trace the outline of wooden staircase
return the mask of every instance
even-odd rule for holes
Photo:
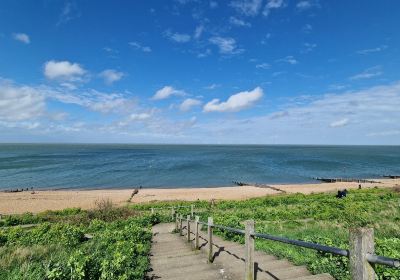
[[[186,237],[182,236],[177,233],[173,234],[174,224],[158,224],[153,227],[153,241],[151,253],[151,266],[152,270],[148,274],[149,279],[191,279],[195,280],[206,279],[234,279],[243,280],[245,275],[244,271],[244,257],[245,253],[243,245],[221,239],[217,236],[213,235],[213,263],[207,263],[206,250],[207,246],[206,234],[200,233],[200,250],[194,250],[194,240],[188,242]],[[256,250],[254,257],[255,261],[255,279],[260,280],[280,280],[286,279],[309,280],[330,280],[334,279],[328,274],[311,275],[305,266],[296,266],[286,260],[277,258]],[[182,232],[186,236],[186,227]]]

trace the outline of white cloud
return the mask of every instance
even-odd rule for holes
[[[334,90],[336,91],[338,90],[342,90],[348,87],[348,85],[338,84],[332,84],[328,86],[329,91],[330,90]]]
[[[130,115],[129,114],[129,119],[132,121],[141,121],[146,120],[150,118],[151,118],[152,114],[150,113],[134,113]]]
[[[189,99],[186,99],[181,103],[179,107],[181,111],[189,111],[192,107],[199,106],[203,103],[199,100],[191,98],[187,98]]]
[[[9,81],[0,80],[0,121],[14,122],[35,119],[39,117],[44,114],[46,105],[45,104],[45,98],[41,92],[37,89],[27,86],[18,86]]]
[[[232,38],[228,37],[223,37],[215,36],[217,37],[212,37],[209,39],[210,43],[214,44],[214,45],[218,46],[220,54],[237,54],[243,52],[243,49],[238,49],[236,45],[236,40]]]
[[[383,73],[380,66],[375,66],[370,68],[369,68],[360,73],[350,77],[350,80],[357,80],[364,79],[368,79],[382,75]]]
[[[212,53],[211,49],[208,48],[202,52],[198,53],[197,56],[199,58],[203,58],[208,56]]]
[[[240,92],[229,97],[226,102],[222,102],[218,99],[214,99],[206,104],[203,108],[203,112],[236,112],[250,107],[254,105],[257,101],[261,99],[263,95],[263,90],[259,87],[257,87],[251,91],[246,91]]]
[[[150,47],[141,45],[140,43],[136,42],[129,42],[128,44],[132,47],[138,50],[140,50],[144,52],[150,52],[153,50]]]
[[[388,48],[389,47],[385,45],[381,45],[381,46],[374,48],[369,49],[365,49],[357,51],[357,54],[364,55],[370,54],[373,53],[380,52]]]
[[[67,88],[65,89],[73,90],[77,89],[77,86],[75,84],[68,82],[64,82],[60,83],[61,86]]]
[[[344,118],[336,121],[334,121],[330,123],[330,127],[334,128],[338,127],[342,127],[347,125],[349,123],[349,119],[348,118]]]
[[[313,29],[312,25],[310,24],[306,24],[302,27],[302,31],[305,33],[310,33]]]
[[[215,89],[221,85],[219,85],[214,83],[212,84],[211,84],[207,86],[204,87],[204,89],[211,90]]]
[[[58,26],[62,24],[64,24],[75,18],[79,17],[80,15],[80,14],[77,7],[75,3],[70,1],[66,1],[58,20],[57,25]]]
[[[367,136],[371,137],[382,136],[395,136],[400,135],[400,130],[386,130],[388,131],[384,131],[368,133]]]
[[[300,11],[305,11],[310,9],[314,7],[320,7],[320,3],[319,5],[318,0],[305,0],[301,1],[296,4],[296,8]]]
[[[47,98],[53,99],[66,104],[73,104],[88,108],[90,110],[102,113],[120,113],[120,114],[128,112],[135,106],[136,102],[131,98],[126,98],[123,94],[119,93],[106,93],[98,91],[93,89],[89,89],[84,91],[73,92],[69,91],[65,91],[58,89],[47,89],[46,94]]]
[[[205,125],[197,125],[196,130],[207,136],[205,140],[224,143],[260,143],[315,144],[389,144],[396,145],[400,144],[398,136],[400,129],[399,118],[400,120],[400,81],[393,84],[373,87],[357,91],[351,91],[335,94],[326,94],[310,97],[307,101],[300,104],[293,102],[281,105],[278,111],[262,116],[257,116],[246,118],[223,118],[209,122]],[[341,134],[329,125],[337,121],[336,126],[347,122],[342,119],[348,119],[347,124],[341,128]],[[272,134],[274,138],[270,139]]]
[[[26,44],[29,44],[30,42],[30,38],[27,34],[23,33],[15,33],[14,35],[13,33],[13,38],[16,40]]]
[[[280,111],[273,113],[268,117],[272,120],[283,118],[289,116],[289,113],[286,111]]]
[[[277,60],[278,62],[282,62],[287,63],[293,65],[298,64],[298,62],[294,57],[290,55],[291,56],[287,56],[284,58]]]
[[[266,5],[265,6],[263,11],[263,15],[267,17],[270,14],[273,9],[279,9],[285,7],[285,4],[283,0],[268,0]]]
[[[230,6],[237,10],[240,13],[247,16],[255,16],[259,14],[260,9],[262,5],[262,0],[235,0],[230,3]]]
[[[182,90],[178,90],[171,86],[164,86],[164,87],[158,90],[152,98],[154,100],[159,100],[166,99],[174,95],[177,96],[183,96],[187,94]]]
[[[99,74],[101,78],[103,78],[105,83],[109,85],[113,84],[113,83],[122,79],[125,74],[123,72],[119,72],[115,70],[111,69],[106,69]]]
[[[68,61],[58,61],[50,60],[52,61],[47,61],[44,66],[44,74],[48,79],[53,80],[58,80],[77,81],[81,80],[81,78],[86,72],[80,65],[76,63],[72,63]]]
[[[259,63],[261,64],[257,64],[256,67],[258,69],[263,69],[265,70],[270,69],[270,64],[266,63]]]
[[[146,122],[151,121],[154,112],[152,111],[148,111],[150,112],[134,113],[133,113],[124,118],[124,119],[117,122],[117,127],[126,127],[133,124],[141,122]],[[116,128],[110,127],[106,128],[109,129],[111,128],[113,130]]]
[[[313,43],[304,43],[304,48],[303,52],[306,53],[308,53],[314,50],[317,46],[317,44]]]
[[[176,42],[181,43],[186,43],[190,41],[191,40],[191,36],[189,34],[181,33],[174,33],[169,30],[168,30],[164,32],[164,35],[169,39]]]
[[[251,27],[251,24],[250,23],[238,18],[232,16],[231,18],[230,16],[230,20],[229,20],[232,25],[243,27]]]
[[[204,31],[204,26],[202,25],[200,25],[196,27],[193,37],[196,39],[199,39]]]
[[[210,8],[213,9],[217,8],[218,6],[218,2],[214,1],[210,1]]]

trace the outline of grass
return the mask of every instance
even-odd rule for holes
[[[301,194],[290,194],[251,199],[243,201],[219,201],[213,207],[205,202],[195,202],[197,209],[201,208],[201,220],[206,221],[208,216],[213,216],[215,224],[239,228],[244,228],[243,221],[250,219],[256,220],[256,232],[266,233],[348,249],[348,238],[349,228],[356,227],[370,227],[375,229],[375,239],[376,253],[387,257],[400,258],[400,193],[394,189],[375,189],[351,190],[346,198],[338,199],[331,193],[305,195]],[[282,258],[286,258],[299,265],[305,265],[314,273],[329,273],[337,279],[349,279],[348,264],[347,258],[332,255],[277,242],[262,240],[256,240],[256,248]],[[379,279],[400,279],[400,271],[382,266],[376,266],[376,270]],[[132,206],[133,209],[145,209],[153,207],[171,206],[185,204],[180,202],[173,203],[149,203],[145,205]],[[243,243],[243,237],[232,233],[215,230],[216,233],[227,239]],[[181,209],[180,213],[187,216],[189,209]],[[170,213],[166,211],[162,219],[168,220]]]
[[[253,219],[256,223],[256,231],[348,249],[348,228],[357,227],[371,227],[375,229],[375,246],[377,254],[400,259],[400,192],[395,189],[376,189],[351,190],[345,199],[338,199],[331,193],[305,195],[301,194],[288,194],[251,199],[243,201],[219,201],[213,204],[206,201],[186,202],[177,201],[131,204],[127,207],[114,207],[110,201],[99,201],[95,210],[84,210],[73,208],[60,211],[47,211],[36,215],[28,214],[7,216],[0,224],[0,279],[143,279],[149,267],[149,255],[151,236],[150,227],[159,221],[171,222],[171,210],[157,210],[157,215],[150,215],[150,208],[168,207],[194,204],[203,222],[211,215],[214,219],[214,223],[243,229],[244,220]],[[314,273],[329,273],[337,279],[349,279],[347,258],[332,255],[277,242],[256,239],[256,248],[282,258],[286,258],[299,265],[305,265]],[[400,279],[400,271],[382,266],[375,266],[379,279]],[[243,236],[215,229],[215,233],[227,239],[243,243]],[[4,227],[21,224],[38,224],[35,228]],[[190,207],[177,209],[177,213],[186,216],[190,211]],[[85,234],[93,235],[92,239],[86,240]]]

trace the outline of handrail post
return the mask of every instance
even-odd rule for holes
[[[213,230],[213,219],[212,217],[208,217],[208,262],[212,263],[213,261],[213,244],[212,240]]]
[[[151,214],[154,214],[154,208],[151,208]]]
[[[180,236],[184,235],[183,234],[183,227],[182,223],[183,221],[183,217],[181,213],[179,221],[180,225]]]
[[[174,220],[175,214],[175,209],[173,206],[171,211],[172,221]]]
[[[190,229],[190,215],[187,215],[187,241],[189,242],[191,241],[190,234],[191,236]]]
[[[194,217],[194,206],[192,203],[191,208],[191,217]]]
[[[199,216],[195,216],[195,248],[196,250],[199,249]]]
[[[254,220],[247,220],[245,223],[245,280],[253,280],[255,279],[254,274],[254,225]]]
[[[349,252],[349,258],[351,279],[356,280],[371,280],[376,279],[376,275],[373,266],[368,262],[367,258],[367,254],[374,254],[374,230],[370,228],[354,228],[356,229],[350,229],[349,239],[350,237]]]

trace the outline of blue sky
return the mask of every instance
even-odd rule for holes
[[[238,0],[222,1],[179,0],[173,1],[15,1],[7,0],[0,3],[0,142],[80,142],[165,143],[332,144],[400,144],[400,32],[399,1]]]

